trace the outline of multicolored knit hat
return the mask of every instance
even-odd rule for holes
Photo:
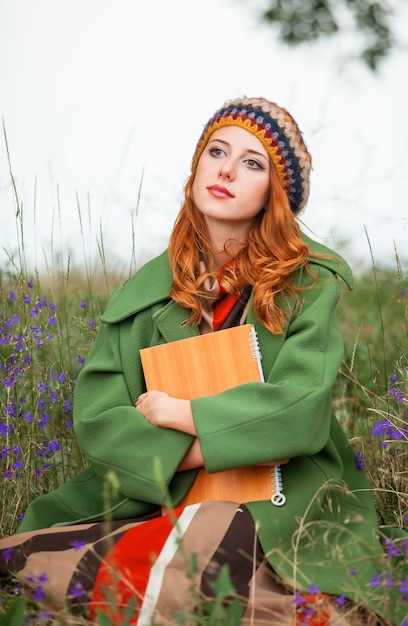
[[[286,110],[263,98],[243,98],[227,101],[222,108],[218,110],[205,126],[196,148],[192,163],[192,172],[196,171],[198,161],[212,133],[220,128],[233,125],[241,127],[255,135],[265,147],[276,169],[280,181],[287,194],[292,212],[298,214],[305,206],[309,195],[310,183],[311,157],[307,149],[300,131],[294,119]]]

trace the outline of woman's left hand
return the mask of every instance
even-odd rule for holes
[[[167,393],[153,390],[141,394],[136,402],[135,406],[147,421],[154,426],[165,428],[170,428],[196,436],[196,432],[193,420],[190,403],[188,400],[170,397]]]

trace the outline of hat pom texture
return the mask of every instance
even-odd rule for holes
[[[298,214],[306,205],[310,189],[310,173],[312,165],[311,158],[297,124],[291,115],[283,108],[263,98],[244,98],[229,100],[217,111],[205,126],[196,148],[192,162],[192,173],[196,171],[199,159],[210,137],[217,129],[227,126],[238,126],[250,132],[259,139],[267,151],[274,165],[283,188],[287,194],[292,212]]]

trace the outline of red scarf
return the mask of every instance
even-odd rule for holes
[[[220,276],[225,265],[231,265],[236,261],[233,258],[218,270],[217,276],[206,279],[204,286],[207,296],[201,300],[201,306],[203,318],[200,327],[201,334],[227,328],[245,323],[251,289],[249,286],[241,292],[234,295],[227,294],[220,283]],[[205,266],[201,264],[202,271],[205,271]]]

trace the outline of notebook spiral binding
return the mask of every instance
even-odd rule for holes
[[[281,506],[285,504],[286,498],[282,491],[283,486],[282,481],[281,467],[282,466],[278,465],[271,468],[271,475],[272,489],[271,502],[276,506]]]
[[[262,356],[260,349],[258,336],[256,331],[254,327],[252,327],[249,331],[249,340],[251,348],[252,358],[255,360],[259,360],[263,357]]]
[[[253,360],[257,361],[260,379],[264,383],[264,377],[262,368],[261,363],[262,356],[260,348],[258,336],[256,330],[253,325],[249,331],[249,340],[252,358]]]

